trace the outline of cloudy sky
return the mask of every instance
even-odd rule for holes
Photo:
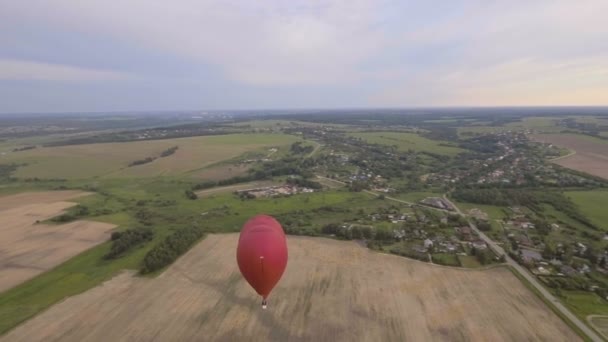
[[[133,0],[0,0],[0,112],[122,111],[130,110],[295,108],[446,106],[555,105],[608,105],[608,0],[407,1],[357,0],[335,1],[296,0],[236,1],[179,0],[167,1]]]

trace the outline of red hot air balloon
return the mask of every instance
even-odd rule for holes
[[[280,279],[285,269],[288,258],[286,240],[283,229],[277,220],[270,216],[266,215],[257,215],[246,222],[243,227],[240,234],[237,250],[237,263],[242,274],[247,281],[263,299],[262,306],[266,309],[266,300],[271,291]]]

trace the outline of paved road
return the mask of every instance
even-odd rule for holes
[[[470,226],[480,237],[496,254],[500,256],[504,255],[506,262],[510,266],[536,288],[544,298],[553,304],[555,308],[561,312],[566,317],[584,333],[590,339],[595,342],[605,341],[600,336],[576,316],[568,309],[554,296],[540,284],[536,278],[507,254],[505,253],[504,249],[491,239],[484,233],[477,228],[474,224],[469,221]],[[452,202],[444,194],[443,198],[450,203],[456,212],[464,217],[464,213]],[[386,199],[398,202],[412,205],[413,203],[387,196]],[[344,185],[348,183],[316,175],[317,177]],[[364,192],[377,196],[379,196],[379,194],[365,189]],[[428,207],[433,209],[442,210],[442,209]]]
[[[437,208],[425,205],[419,203],[415,203],[388,196],[385,195],[385,199],[409,205],[414,206],[422,207],[434,210],[442,211],[448,213],[452,213],[452,211],[447,210],[439,208]],[[349,185],[345,182],[317,175],[315,177],[340,184],[344,186]],[[361,191],[372,195],[373,195],[377,197],[381,195],[383,195],[382,194],[368,190],[365,190]]]
[[[535,277],[508,255],[505,252],[503,248],[496,243],[476,227],[473,223],[469,222],[471,229],[478,233],[481,239],[487,243],[494,251],[498,255],[504,255],[507,263],[509,265],[522,276],[540,292],[543,297],[549,301],[566,317],[582,331],[593,341],[604,341],[598,334],[589,327],[562,304],[559,300],[543,287]],[[457,206],[452,203],[444,194],[444,199],[449,202],[460,215],[464,215]]]

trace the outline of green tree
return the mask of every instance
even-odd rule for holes
[[[481,220],[477,222],[477,228],[481,230],[482,231],[490,231],[491,229],[492,228],[490,223],[486,221],[482,220]]]
[[[544,259],[550,260],[554,258],[556,255],[555,246],[552,246],[554,245],[550,243],[546,243],[545,246],[544,250],[542,251],[542,255]]]
[[[478,261],[483,265],[485,265],[491,263],[492,259],[491,252],[490,252],[486,249],[484,250],[476,250],[475,255]]]
[[[598,259],[597,254],[592,246],[588,246],[584,253],[583,257],[592,263],[592,265],[597,263]]]

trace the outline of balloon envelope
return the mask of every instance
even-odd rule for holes
[[[240,271],[249,284],[265,299],[280,279],[285,269],[288,260],[286,240],[283,229],[277,220],[270,216],[264,215],[257,215],[246,222],[241,231],[237,249],[237,260]]]

